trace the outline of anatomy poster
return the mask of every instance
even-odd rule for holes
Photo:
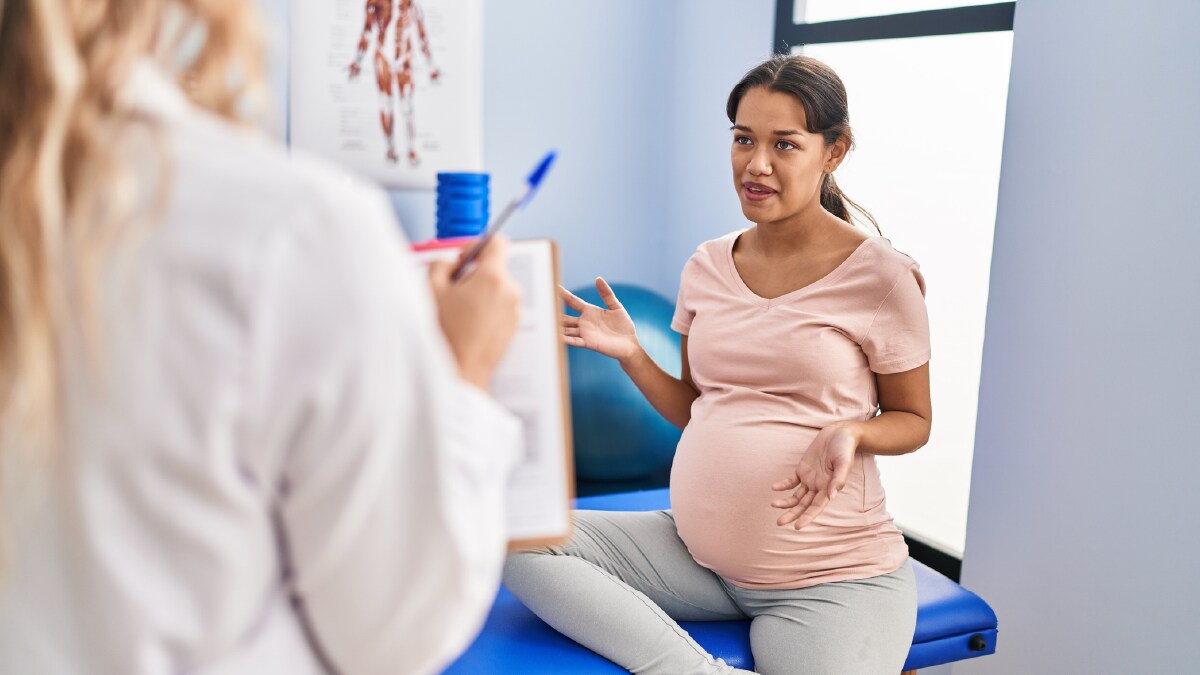
[[[289,6],[290,20],[290,138],[293,146],[331,158],[390,187],[434,188],[438,171],[482,171],[482,78],[483,0],[292,0]]]

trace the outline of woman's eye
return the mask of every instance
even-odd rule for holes
[[[781,140],[776,143],[776,147],[781,150],[790,150],[796,148],[794,144],[788,141]]]
[[[752,140],[745,136],[735,136],[734,143],[742,145],[748,145],[752,144]]]

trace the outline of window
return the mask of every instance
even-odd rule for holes
[[[790,51],[810,55],[834,67],[847,87],[856,148],[836,174],[844,193],[869,210],[898,249],[916,258],[926,276],[932,345],[931,378],[935,416],[929,445],[912,456],[879,459],[891,512],[907,535],[960,561],[964,548],[974,432],[1012,40],[1012,3],[833,21],[776,26],[777,43],[787,41]],[[810,0],[806,3],[780,2],[779,16],[791,17],[803,9],[811,17],[840,20],[854,11],[945,6],[950,1]]]
[[[794,24],[806,23],[811,24],[840,20],[891,15],[921,11],[990,4],[994,4],[994,0],[796,0],[792,14]]]

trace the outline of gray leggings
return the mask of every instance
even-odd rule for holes
[[[512,554],[503,573],[505,586],[554,629],[634,673],[681,675],[708,673],[744,673],[709,655],[678,626],[677,620],[698,621],[752,619],[750,636],[757,672],[772,675],[795,674],[830,675],[899,675],[911,643],[916,621],[916,587],[909,562],[893,573],[862,580],[827,583],[797,590],[753,590],[736,587],[694,561],[679,538],[671,511],[639,512],[576,511],[574,536],[566,546]]]

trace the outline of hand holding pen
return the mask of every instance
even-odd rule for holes
[[[501,236],[477,256],[471,273],[457,283],[451,279],[457,263],[443,260],[430,263],[428,271],[430,287],[436,303],[439,324],[447,340],[463,380],[486,391],[492,374],[502,358],[517,327],[519,318],[520,289],[507,270],[507,239]]]
[[[520,290],[507,271],[507,239],[496,236],[497,231],[516,210],[528,202],[540,184],[556,154],[550,151],[528,177],[526,188],[492,223],[486,234],[455,261],[434,261],[429,268],[429,281],[437,306],[439,323],[456,361],[462,379],[486,391],[492,375],[506,351],[519,321]]]

